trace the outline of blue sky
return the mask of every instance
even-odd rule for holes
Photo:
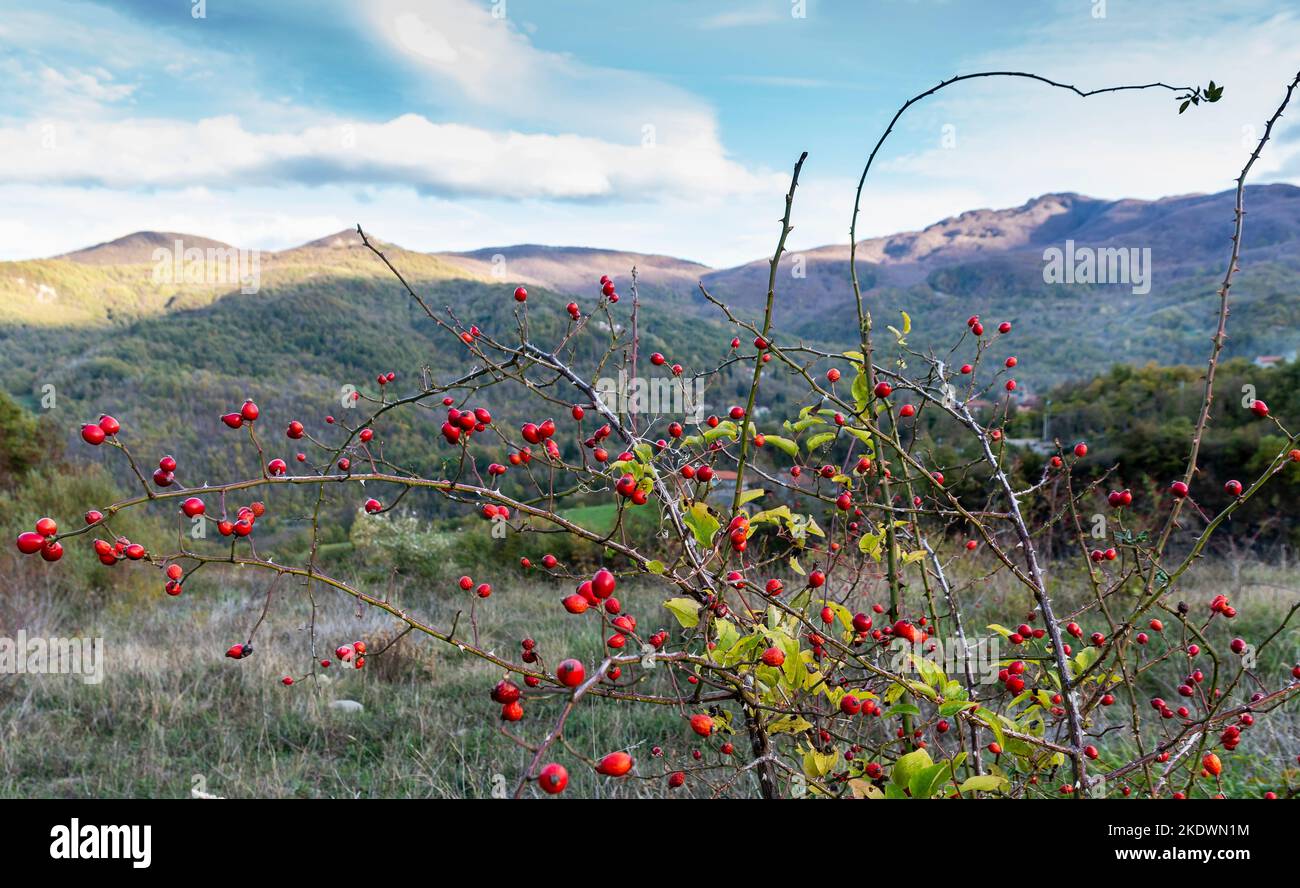
[[[669,253],[723,266],[770,252],[790,167],[801,150],[810,154],[795,212],[795,249],[847,241],[853,186],[870,145],[902,100],[950,75],[984,69],[1024,69],[1084,87],[1151,81],[1227,84],[1223,102],[1178,117],[1169,92],[1080,99],[1040,86],[999,81],[957,86],[908,113],[867,188],[861,232],[870,235],[913,229],[970,208],[1014,206],[1048,190],[1143,198],[1227,188],[1245,156],[1245,144],[1270,113],[1300,61],[1300,14],[1287,2],[1135,0],[670,0],[634,2],[535,0],[256,0],[137,0],[0,2],[0,205],[0,259],[50,255],[147,227],[207,235],[247,247],[281,249],[360,222],[383,237],[419,250],[464,249],[531,241]],[[1256,181],[1300,181],[1300,138],[1285,127],[1256,170]]]

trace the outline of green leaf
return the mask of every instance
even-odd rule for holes
[[[933,763],[930,754],[924,749],[918,749],[899,758],[894,764],[891,776],[891,782],[898,787],[909,787],[913,777]]]
[[[797,443],[787,438],[773,435],[765,435],[766,443],[772,444],[791,458],[797,458],[799,452]]]
[[[959,789],[962,793],[975,791],[994,792],[1005,792],[1009,785],[1009,781],[1003,776],[990,774],[969,777],[961,783]]]
[[[758,512],[749,518],[751,526],[755,524],[770,522],[779,524],[788,523],[791,517],[789,506],[783,505],[778,507]]]
[[[857,367],[857,372],[851,390],[858,413],[861,414],[871,399],[872,393],[868,378],[863,365],[859,363]]]
[[[683,521],[691,530],[697,542],[703,547],[710,547],[714,536],[720,527],[720,522],[709,510],[707,505],[702,502],[695,502],[683,516]]]
[[[765,729],[769,735],[783,733],[798,734],[813,728],[812,723],[796,715],[786,715],[767,724]]]
[[[839,756],[837,749],[827,753],[819,753],[814,750],[810,750],[803,755],[803,769],[806,775],[813,778],[819,778],[825,776],[834,766]]]
[[[646,563],[645,568],[648,572],[658,575],[663,575],[666,571],[665,565],[660,560],[651,560]]]
[[[1081,674],[1095,663],[1100,655],[1098,649],[1094,647],[1085,647],[1074,657],[1074,676]]]
[[[859,551],[870,556],[874,561],[879,562],[882,556],[882,548],[884,536],[883,530],[878,533],[870,534],[863,534],[859,539],[858,547]]]
[[[729,651],[741,637],[736,625],[725,619],[714,619],[714,626],[716,637],[716,651]]]
[[[805,443],[805,448],[810,453],[820,446],[836,438],[836,432],[824,432],[811,436]]]
[[[977,709],[975,714],[988,725],[993,732],[999,744],[1005,751],[1007,748],[1007,742],[1000,719],[996,714],[985,708],[981,707]]]
[[[912,798],[928,799],[932,797],[939,788],[950,777],[950,762],[942,761],[922,769],[914,774],[909,782],[909,787]]]
[[[939,706],[938,712],[941,717],[951,717],[966,709],[971,708],[978,705],[976,703],[967,701],[947,701]]]
[[[676,618],[681,626],[688,628],[697,626],[699,621],[698,613],[701,606],[699,602],[686,598],[674,598],[664,602],[664,607],[670,611]]]
[[[765,495],[766,491],[760,488],[756,489],[742,491],[740,499],[740,504],[743,505],[748,503]]]
[[[847,433],[852,435],[863,443],[864,447],[862,455],[870,459],[875,459],[877,455],[873,439],[867,431],[850,426],[845,426],[844,429]]]

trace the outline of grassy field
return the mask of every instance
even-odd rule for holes
[[[11,598],[8,623],[20,618],[30,634],[103,636],[107,676],[100,685],[86,685],[76,676],[0,676],[0,796],[186,797],[194,786],[222,797],[486,797],[496,784],[511,790],[532,755],[502,733],[488,692],[501,672],[442,643],[410,635],[361,670],[330,668],[328,682],[283,687],[277,679],[306,670],[309,614],[301,590],[284,585],[256,639],[257,653],[238,663],[222,656],[228,645],[245,638],[265,600],[264,578],[235,575],[229,583],[200,585],[180,598],[110,606],[94,614],[75,616],[42,603],[37,589],[24,606]],[[649,755],[656,743],[685,757],[693,747],[676,709],[590,700],[569,720],[564,743],[549,756],[566,764],[572,777],[568,794],[587,797],[713,795],[708,771],[695,772],[684,790],[669,791],[662,776],[676,767],[702,767],[719,762],[721,753],[709,750],[700,764]],[[568,587],[514,582],[477,605],[481,643],[513,658],[524,635],[536,637],[549,663],[573,654],[589,661],[601,644],[592,623],[569,617],[555,604]],[[1233,790],[1249,797],[1300,782],[1294,767],[1300,723],[1294,709],[1263,718],[1241,749],[1228,758]],[[317,623],[321,654],[361,637],[376,651],[395,633],[392,619],[372,609],[357,610],[335,594],[323,593]],[[1242,615],[1240,632],[1275,618],[1298,593],[1289,574],[1255,565],[1242,570],[1231,593]],[[449,627],[466,599],[451,591],[398,587],[393,598],[438,626]],[[1021,611],[1029,602],[995,581],[967,590],[980,621]],[[620,596],[644,627],[667,625],[660,589],[620,587]],[[640,779],[610,782],[581,762],[618,749],[632,751]],[[514,733],[530,743],[540,739],[559,711],[558,701],[530,701]],[[1225,565],[1212,565],[1193,601],[1226,587],[1233,577]],[[1276,641],[1278,665],[1297,655],[1298,626]],[[346,713],[328,704],[340,700],[357,701],[363,711]],[[458,624],[468,638],[475,631],[467,609]],[[743,782],[723,794],[752,795],[755,789]]]
[[[439,642],[411,635],[361,670],[330,668],[329,680],[314,690],[308,682],[285,688],[277,679],[306,670],[307,610],[280,602],[256,635],[257,653],[239,662],[222,656],[229,644],[243,639],[260,611],[263,593],[188,594],[179,599],[110,612],[83,623],[52,619],[28,628],[29,634],[103,636],[107,675],[101,685],[86,685],[76,676],[0,676],[0,796],[187,796],[198,780],[208,793],[236,797],[484,797],[503,779],[511,791],[531,755],[502,734],[488,692],[502,672]],[[661,776],[668,768],[648,755],[650,744],[681,740],[682,723],[675,711],[606,701],[580,708],[569,720],[565,739],[573,751],[557,749],[554,757],[569,764],[571,794],[599,797],[662,794],[663,780],[608,781],[578,763],[575,753],[591,758],[626,747],[642,762],[641,775]],[[596,634],[558,609],[559,587],[520,585],[499,591],[479,606],[480,642],[512,656],[525,633],[537,637],[549,662],[599,649]],[[322,653],[362,637],[375,651],[394,635],[393,619],[369,609],[359,613],[336,598],[323,605],[317,623]],[[559,702],[528,702],[524,721],[515,726],[518,736],[536,742],[559,712]],[[405,602],[439,626],[450,626],[456,612],[445,596],[411,594]],[[346,713],[328,705],[335,700],[356,700],[364,709]],[[643,613],[651,606],[634,592],[623,599]],[[467,637],[472,633],[467,611],[460,620]]]

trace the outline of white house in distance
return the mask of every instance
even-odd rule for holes
[[[1259,355],[1254,358],[1253,363],[1256,366],[1265,369],[1270,369],[1285,363],[1295,362],[1296,358],[1296,352],[1292,351],[1287,356],[1277,355]]]

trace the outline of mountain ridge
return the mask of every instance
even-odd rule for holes
[[[983,256],[1021,254],[1072,239],[1102,246],[1122,235],[1146,232],[1162,220],[1176,219],[1191,228],[1189,217],[1219,203],[1230,214],[1232,190],[1210,194],[1195,193],[1150,199],[1103,199],[1072,192],[1048,192],[1009,208],[973,208],[917,229],[859,240],[857,261],[872,265],[898,267],[906,280],[908,266],[926,267]],[[504,276],[551,286],[566,292],[587,291],[590,283],[583,275],[595,268],[632,260],[669,278],[673,287],[694,286],[696,280],[721,277],[756,265],[765,269],[769,259],[761,257],[735,266],[717,267],[682,257],[601,247],[529,243],[483,247],[470,250],[413,250],[371,237],[373,243],[432,256],[480,275],[503,276],[492,263],[518,266]],[[176,240],[203,249],[239,249],[233,245],[199,235],[145,230],[48,258],[96,265],[150,262],[153,249],[173,246]],[[354,229],[345,229],[290,248],[258,251],[270,257],[311,249],[358,248],[362,244]],[[849,244],[838,242],[789,252],[815,262],[848,261]],[[1279,183],[1247,186],[1248,195],[1274,202],[1300,199],[1299,187]],[[1289,234],[1300,240],[1300,212],[1292,212]],[[1268,230],[1264,246],[1279,242],[1276,231]],[[1232,219],[1226,219],[1219,236],[1226,241]],[[1247,237],[1244,250],[1257,249],[1262,245]],[[599,273],[626,273],[627,268],[607,268]],[[1260,208],[1247,201],[1258,218]],[[1201,234],[1195,243],[1208,244]]]

